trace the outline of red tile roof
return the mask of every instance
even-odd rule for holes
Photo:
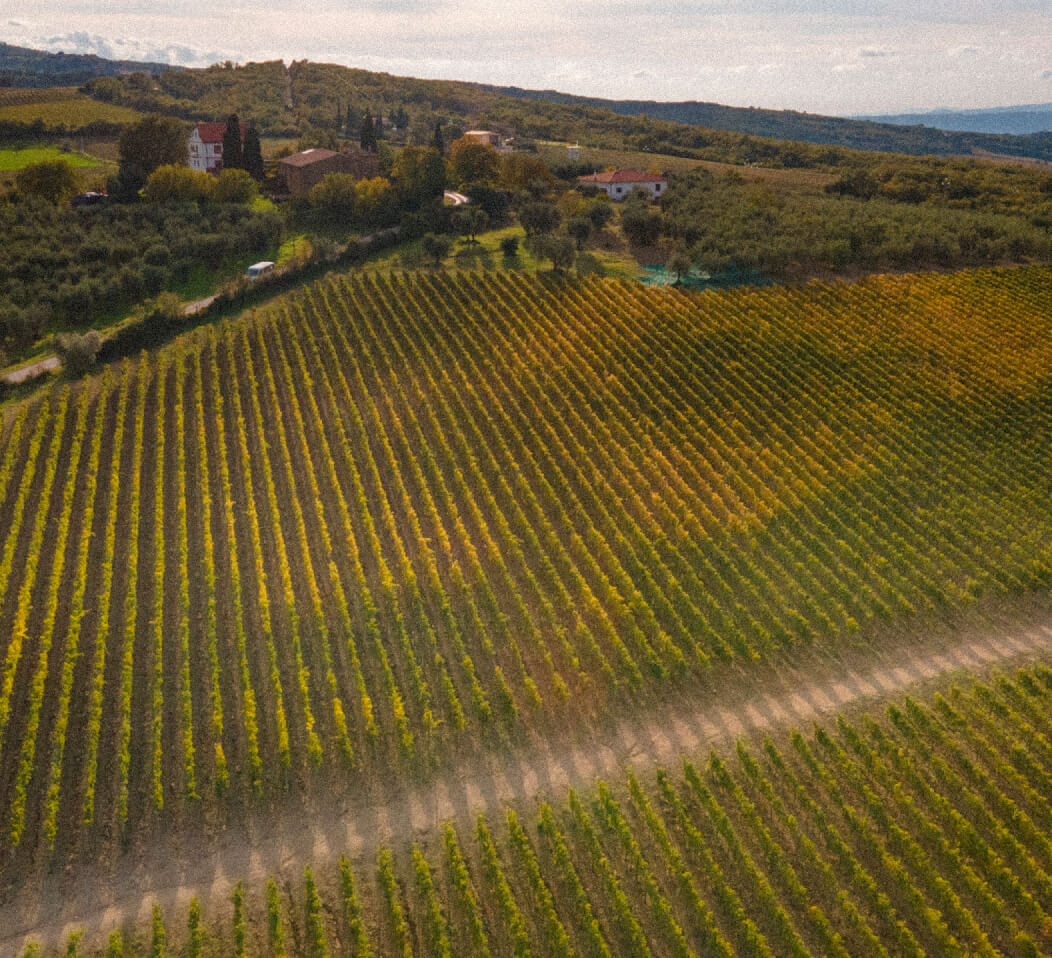
[[[608,184],[627,183],[649,183],[666,182],[666,178],[659,175],[628,169],[621,169],[612,171],[577,177],[579,181]]]
[[[196,124],[196,129],[203,143],[222,144],[226,126],[226,122],[204,122]],[[244,140],[247,128],[247,124],[240,124],[241,139]]]

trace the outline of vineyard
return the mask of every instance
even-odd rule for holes
[[[88,126],[93,123],[120,124],[133,123],[143,115],[127,107],[100,102],[75,92],[71,93],[64,88],[55,88],[64,94],[60,99],[55,90],[39,91],[6,90],[0,92],[0,121],[29,125],[39,120],[46,129],[62,129],[73,130]],[[34,95],[25,96],[26,92]]]
[[[195,896],[178,914],[154,904],[150,927],[106,930],[98,949],[83,947],[76,931],[68,940],[66,955],[103,954],[130,954],[353,956],[689,956],[1036,955],[1052,952],[1052,670],[1040,666],[945,691],[926,703],[906,698],[877,713],[738,745],[736,751],[666,770],[569,793],[567,801],[477,819],[473,827],[448,824],[437,833],[398,851],[383,847],[363,860],[306,868],[296,881],[239,883],[208,911]]]
[[[15,106],[73,100],[80,97],[77,87],[65,87],[27,88],[12,87],[0,88],[0,108]]]
[[[197,330],[158,352],[8,411],[0,443],[0,674],[0,846],[7,879],[36,864],[86,857],[182,823],[205,826],[289,788],[353,789],[358,782],[425,775],[460,753],[563,726],[795,647],[865,642],[906,619],[996,596],[1046,590],[1052,580],[1052,272],[1035,268],[873,279],[854,284],[693,295],[608,281],[564,282],[498,274],[339,277],[304,289],[234,323]],[[634,793],[626,804],[602,793],[556,815],[550,838],[492,824],[472,840],[473,878],[457,879],[457,934],[491,935],[496,908],[503,926],[558,953],[591,924],[555,915],[538,876],[556,859],[579,863],[584,892],[560,871],[561,893],[583,910],[599,888],[597,942],[571,944],[586,953],[639,954],[653,933],[660,953],[702,947],[683,928],[709,928],[713,949],[832,950],[817,899],[791,937],[774,905],[740,927],[728,918],[738,900],[720,875],[730,869],[766,901],[754,858],[709,861],[706,842],[683,823],[725,801],[740,829],[754,826],[736,791],[699,771],[669,785],[660,814]],[[921,771],[902,840],[864,824],[890,778],[849,786],[899,760],[868,728],[831,749],[821,741],[769,763],[773,809],[812,797],[895,882],[889,904],[861,872],[848,933],[945,954],[1038,934],[1048,901],[1045,851],[1025,843],[1033,874],[1003,849],[989,853],[1008,870],[1002,886],[977,880],[964,906],[924,870],[925,857],[986,853],[936,839],[946,810]],[[405,919],[404,885],[425,899],[440,870],[433,850],[412,865],[381,859],[376,877],[394,952]],[[1025,766],[1015,800],[1041,834],[1048,780]],[[411,926],[442,952],[443,911],[426,903]],[[1046,733],[1029,684],[1018,695],[1037,742]],[[767,793],[747,762],[731,781],[759,801]],[[652,910],[630,919],[624,895],[643,896]],[[989,758],[1010,766],[1020,756],[989,743]],[[975,919],[1001,900],[1012,918]],[[807,770],[828,794],[793,784]],[[502,858],[515,863],[514,878],[500,879]],[[538,897],[518,907],[527,879]],[[486,905],[471,903],[484,880]]]

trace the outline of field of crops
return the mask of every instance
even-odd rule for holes
[[[798,644],[861,641],[908,615],[1049,585],[1052,551],[1052,270],[1036,268],[873,279],[855,284],[691,295],[612,281],[562,282],[504,274],[340,277],[305,289],[235,323],[196,331],[150,357],[8,412],[0,445],[0,642],[0,813],[7,875],[53,857],[60,860],[239,806],[291,786],[336,789],[378,776],[421,775],[461,751],[503,741],[523,728],[555,730],[728,663],[774,656]]]
[[[49,98],[28,100],[5,99],[5,91],[0,91],[0,123],[4,121],[29,125],[40,119],[46,129],[64,128],[70,130],[78,129],[95,122],[124,124],[134,122],[143,115],[127,107],[99,102],[83,95],[72,94],[60,99]],[[17,93],[21,91],[6,91],[6,93]]]
[[[81,96],[76,87],[23,88],[16,87],[0,88],[0,108],[23,105],[52,102],[75,99]]]
[[[196,897],[177,915],[154,906],[152,928],[111,931],[107,955],[144,954],[228,955],[369,956],[695,956],[1033,956],[1052,950],[1052,670],[1041,667],[950,690],[926,703],[907,699],[876,713],[758,742],[739,742],[736,753],[604,785],[559,802],[445,829],[404,849],[382,848],[367,860],[306,869],[298,881],[237,883],[224,906],[207,915]],[[74,939],[66,955],[88,954]]]

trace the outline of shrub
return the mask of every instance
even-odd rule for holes
[[[622,229],[629,242],[637,246],[647,246],[654,245],[660,236],[662,225],[662,216],[656,211],[650,210],[641,204],[635,204],[625,208],[622,214],[621,223]]]
[[[150,174],[146,181],[144,195],[148,201],[158,203],[197,202],[212,199],[216,189],[216,181],[210,174],[182,165],[170,164],[159,167]]]
[[[442,261],[448,254],[452,246],[452,242],[447,236],[438,236],[434,234],[426,234],[421,241],[421,248],[425,256],[432,260],[436,267],[440,265]]]
[[[97,355],[102,344],[101,338],[98,332],[93,329],[83,334],[69,333],[60,334],[55,337],[55,348],[67,368],[74,373],[79,375],[85,372],[95,363]]]
[[[246,204],[251,203],[258,194],[258,188],[255,180],[248,171],[241,169],[226,169],[221,172],[215,184],[213,197],[216,202]]]
[[[542,234],[528,237],[526,246],[531,255],[539,259],[547,259],[551,261],[553,270],[557,271],[563,268],[567,268],[573,265],[575,254],[574,242],[567,236],[559,236]]]
[[[516,256],[518,252],[519,238],[516,236],[509,236],[502,239],[500,243],[500,248],[504,257],[509,258]]]
[[[79,191],[79,180],[75,172],[65,160],[54,160],[28,165],[18,173],[15,180],[17,190],[20,195],[39,197],[51,203],[58,203],[69,198]]]
[[[358,204],[358,192],[357,181],[353,174],[329,173],[309,191],[309,205],[328,218],[336,219],[353,217]]]

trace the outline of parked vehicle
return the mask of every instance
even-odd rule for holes
[[[271,273],[274,269],[275,263],[271,261],[261,261],[248,267],[245,274],[251,282],[266,274]]]

